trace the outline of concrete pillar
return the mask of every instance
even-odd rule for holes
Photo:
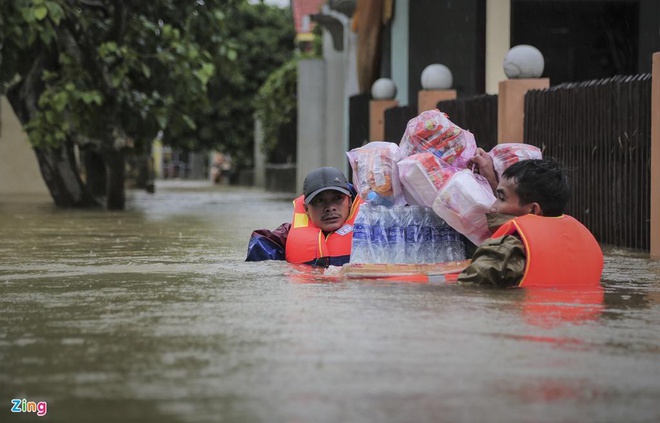
[[[190,152],[189,157],[189,172],[187,176],[188,179],[199,180],[208,179],[207,164],[208,160],[208,155],[205,153]]]
[[[157,179],[164,179],[163,158],[163,146],[162,142],[160,138],[156,138],[152,143],[151,150],[151,156],[152,154],[154,177]]]
[[[262,150],[263,136],[263,130],[262,123],[255,115],[254,122],[254,185],[261,188],[265,188],[265,163],[266,159]]]
[[[391,77],[398,88],[396,98],[401,104],[409,104],[408,92],[409,80],[409,4],[410,0],[395,0],[394,8],[395,12],[391,25],[391,52],[390,56],[391,70]]]
[[[650,201],[651,205],[650,246],[650,257],[654,260],[660,260],[660,52],[653,54],[652,75],[651,140],[651,174]]]
[[[327,120],[325,107],[327,106],[325,78],[326,66],[325,61],[320,59],[304,59],[299,61],[297,86],[298,100],[297,157],[296,188],[297,192],[302,192],[303,180],[310,171],[322,166],[326,166],[325,148],[326,124]]]
[[[384,126],[385,122],[384,117],[385,110],[399,105],[397,100],[388,99],[386,100],[370,100],[370,120],[369,141],[384,141]]]
[[[347,115],[347,107],[348,101],[345,95],[345,86],[347,77],[346,68],[346,50],[338,51],[333,48],[332,39],[327,30],[323,34],[324,39],[323,54],[325,65],[325,85],[326,89],[325,104],[325,141],[321,146],[324,150],[322,166],[331,166],[339,169],[346,174],[348,167],[346,152],[348,148],[348,134],[345,119]]]
[[[486,0],[486,70],[486,94],[497,94],[499,81],[503,81],[506,77],[503,70],[503,59],[510,48],[510,32],[511,0]]]
[[[420,113],[437,108],[438,101],[453,100],[457,98],[457,94],[456,90],[420,90],[418,93],[418,113]]]
[[[499,82],[498,107],[498,144],[510,142],[524,142],[523,136],[524,124],[524,97],[527,91],[535,89],[545,89],[549,87],[550,83],[549,78],[527,78],[523,79],[511,79]]]

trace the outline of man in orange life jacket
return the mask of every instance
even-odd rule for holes
[[[303,183],[303,195],[294,200],[294,215],[291,223],[284,223],[273,231],[262,229],[253,232],[249,241],[246,261],[277,260],[285,260],[292,263],[313,265],[326,267],[330,265],[340,266],[349,262],[353,231],[353,223],[362,201],[351,184],[349,184],[341,171],[331,167],[322,167],[309,173]]]
[[[496,194],[496,200],[487,216],[489,227],[495,231],[492,237],[485,241],[474,253],[471,264],[457,277],[460,283],[471,283],[503,287],[530,286],[556,287],[567,286],[594,286],[599,285],[603,267],[603,255],[598,243],[588,229],[575,219],[563,213],[570,196],[570,189],[566,176],[554,159],[525,160],[515,163],[505,170],[499,183],[493,168],[492,159],[481,150],[471,161],[479,167],[478,171],[488,179]]]

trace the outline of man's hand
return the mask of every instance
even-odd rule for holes
[[[486,178],[494,193],[496,191],[498,184],[498,178],[496,173],[494,169],[493,161],[492,157],[481,148],[478,148],[476,152],[474,157],[469,160],[469,165],[472,165],[473,169],[473,172],[480,174]]]

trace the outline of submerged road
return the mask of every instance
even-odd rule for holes
[[[47,198],[4,198],[0,204],[0,421],[105,422],[320,422],[567,422],[659,422],[660,414],[660,263],[647,260],[644,255],[607,248],[602,290],[568,293],[549,291],[506,290],[359,280],[335,282],[304,274],[282,262],[244,263],[250,230],[262,227],[273,229],[291,217],[290,197],[252,189],[210,186],[204,182],[159,182],[156,195],[130,191],[127,212],[57,210]],[[48,403],[45,417],[28,412],[11,413],[13,399]]]

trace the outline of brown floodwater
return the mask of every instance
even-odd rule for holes
[[[459,286],[367,280],[333,281],[299,271],[282,262],[244,263],[250,230],[262,227],[272,228],[291,218],[291,197],[252,189],[211,186],[205,182],[159,181],[156,195],[131,190],[126,212],[56,210],[48,197],[4,197],[0,203],[0,421],[115,422],[509,422],[660,422],[660,263],[649,261],[644,254],[607,248],[602,290],[567,292],[532,290],[500,290]],[[47,414],[39,418],[35,412],[11,413],[13,399],[47,403]]]

